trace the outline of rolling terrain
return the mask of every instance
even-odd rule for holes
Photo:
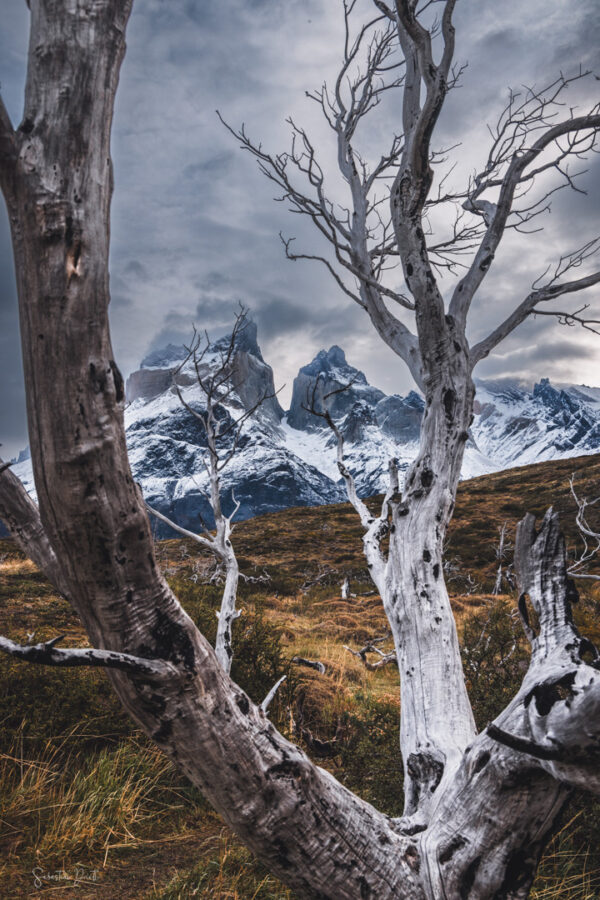
[[[59,891],[62,897],[142,900],[196,897],[283,900],[292,896],[251,857],[202,799],[121,712],[103,672],[42,669],[3,657],[0,661],[0,848],[0,897],[42,897]],[[257,702],[283,673],[288,677],[271,709],[271,719],[351,788],[392,815],[401,805],[401,768],[397,752],[398,674],[393,664],[371,672],[343,645],[355,650],[386,633],[386,622],[362,558],[359,523],[348,503],[286,509],[240,522],[232,536],[242,572],[255,580],[241,584],[240,603],[245,612],[235,624],[233,676]],[[540,516],[551,503],[558,508],[570,548],[576,549],[575,507],[569,492],[569,476],[575,472],[578,493],[591,499],[600,493],[600,454],[552,461],[475,478],[461,483],[447,548],[449,585],[464,653],[465,669],[478,723],[482,728],[505,704],[522,676],[528,653],[513,615],[515,597],[506,581],[500,598],[491,598],[497,565],[495,554],[499,528],[507,522],[507,537],[512,541],[515,524],[527,510]],[[0,542],[0,632],[23,642],[34,631],[36,641],[64,634],[64,645],[82,645],[86,638],[67,604],[8,540]],[[599,895],[600,810],[596,803],[575,797],[561,833],[549,849],[532,895],[537,900],[588,900]],[[168,539],[156,545],[160,564],[190,614],[210,639],[214,634],[220,586],[211,582],[214,564],[190,542]],[[588,635],[600,640],[598,585],[587,582],[577,614]],[[295,655],[323,661],[326,675],[290,662]],[[342,601],[339,586],[348,576],[351,598]],[[505,652],[517,640],[516,652]]]

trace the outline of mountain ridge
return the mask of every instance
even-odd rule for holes
[[[273,371],[260,352],[256,324],[250,320],[237,336],[231,360],[231,383],[235,388],[221,407],[221,415],[232,422],[252,409],[261,397],[267,397],[247,422],[232,460],[222,473],[222,493],[225,512],[233,508],[233,495],[240,504],[239,519],[294,506],[308,506],[345,501],[345,491],[337,470],[335,440],[324,420],[308,411],[311,404],[320,410],[328,393],[328,406],[345,439],[345,462],[354,475],[360,496],[366,497],[385,490],[389,458],[396,457],[402,474],[417,453],[419,430],[424,404],[418,392],[392,396],[369,384],[365,374],[351,365],[338,344],[320,351],[295,377],[289,411],[283,411],[275,393]],[[203,457],[207,446],[200,424],[180,402],[177,389],[192,408],[202,411],[203,403],[192,361],[186,358],[186,349],[172,344],[146,354],[139,369],[127,378],[125,422],[131,466],[148,502],[186,528],[198,528],[201,521],[212,522]],[[515,379],[476,380],[475,414],[465,452],[463,479],[541,461],[593,453],[600,450],[600,389],[582,385],[553,385],[543,377],[531,388]],[[221,361],[230,339],[228,335],[210,344],[202,360],[203,372],[214,371]],[[14,470],[33,493],[30,461],[21,456]],[[159,538],[167,534],[164,525],[156,528]]]

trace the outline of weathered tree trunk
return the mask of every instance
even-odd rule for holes
[[[203,792],[228,823],[276,874],[305,896],[334,898],[424,896],[415,871],[415,842],[395,832],[387,818],[350,793],[279,734],[265,716],[225,674],[213,651],[177,602],[157,569],[146,511],[128,465],[123,424],[123,383],[112,354],[108,324],[108,272],[109,208],[112,186],[109,139],[113,105],[131,0],[32,0],[30,53],[24,118],[19,130],[7,135],[8,124],[2,120],[3,187],[9,212],[16,263],[32,459],[43,531],[61,568],[61,587],[72,601],[94,646],[173,663],[179,676],[169,680],[111,672],[110,677],[125,708]],[[18,492],[3,478],[3,494],[11,509],[17,504]]]
[[[474,390],[470,376],[458,365],[427,383],[426,400],[419,454],[407,473],[402,498],[391,504],[392,523],[384,600],[396,647],[401,683],[401,746],[405,772],[405,815],[413,815],[422,803],[427,803],[444,774],[449,777],[455,771],[466,747],[475,737],[475,726],[466,690],[455,624],[444,579],[442,562],[444,538],[451,517],[471,414]]]
[[[462,678],[454,625],[441,574],[441,540],[451,512],[474,395],[462,332],[456,333],[430,274],[414,207],[427,185],[427,172],[412,172],[416,197],[402,181],[411,165],[401,168],[396,226],[403,265],[415,297],[426,406],[420,455],[409,473],[403,498],[392,488],[376,521],[357,498],[367,531],[365,541],[395,632],[402,687],[402,745],[408,780],[407,816],[394,822],[352,794],[276,731],[266,717],[228,677],[212,649],[177,602],[157,568],[144,503],[132,479],[125,448],[122,381],[112,355],[108,326],[108,252],[111,182],[109,137],[113,103],[131,0],[32,0],[30,53],[24,120],[15,132],[0,104],[0,177],[9,212],[16,261],[33,468],[39,500],[39,514],[16,479],[0,466],[0,510],[11,528],[78,612],[96,651],[59,651],[51,644],[29,649],[2,640],[0,650],[50,663],[104,665],[126,710],[192,780],[252,850],[302,897],[362,900],[525,898],[545,840],[571,786],[584,786],[600,795],[600,665],[596,651],[574,628],[569,611],[574,594],[566,575],[563,543],[555,516],[548,514],[538,536],[529,518],[520,527],[515,557],[522,595],[520,607],[532,647],[532,664],[514,701],[483,734],[476,738]],[[391,510],[390,552],[387,566],[378,547]],[[417,89],[407,98],[407,117],[419,117]],[[540,630],[532,628],[527,602],[536,612]],[[409,8],[398,0],[398,16]]]
[[[532,646],[531,663],[519,692],[503,713],[467,748],[455,777],[438,798],[422,842],[422,857],[429,872],[432,897],[527,898],[542,851],[553,830],[571,788],[578,785],[599,794],[600,790],[600,658],[598,652],[573,624],[571,604],[578,596],[567,574],[565,544],[555,512],[548,510],[538,534],[533,516],[527,515],[518,528],[515,549],[515,567],[521,597],[518,605]],[[470,810],[464,800],[476,792],[478,808]],[[534,616],[538,623],[534,630],[530,621]]]
[[[230,673],[233,654],[232,641],[232,627],[234,620],[241,614],[236,609],[237,593],[239,578],[239,568],[235,554],[232,552],[227,554],[225,565],[226,569],[226,576],[220,609],[218,613],[218,624],[215,645],[216,656],[226,672]]]

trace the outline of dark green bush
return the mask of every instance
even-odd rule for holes
[[[264,614],[263,600],[254,594],[254,607],[246,609],[234,622],[232,631],[233,657],[231,676],[255,702],[261,702],[275,682],[285,673],[289,682],[293,680],[289,672],[289,665],[283,656],[280,630],[268,622]],[[198,585],[188,580],[178,579],[170,582],[179,599],[202,633],[210,643],[214,644],[217,628],[216,614],[221,603],[222,587],[210,585]],[[278,704],[274,703],[271,718],[277,719]],[[285,692],[286,697],[292,685],[287,684]]]
[[[497,599],[471,615],[464,622],[462,634],[462,654],[463,666],[477,727],[481,730],[500,713],[518,691],[528,665],[529,655],[520,622],[504,599]]]
[[[351,710],[342,717],[344,729],[339,758],[340,770],[337,774],[343,784],[386,814],[393,816],[401,815],[403,806],[403,773],[399,747],[399,709],[397,704],[389,701],[377,699],[359,692],[354,698]]]

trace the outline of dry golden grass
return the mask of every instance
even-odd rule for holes
[[[590,863],[588,848],[584,846],[579,849],[574,850],[571,845],[573,834],[579,826],[582,814],[578,813],[567,822],[553,838],[547,851],[531,894],[531,900],[597,900],[600,895],[600,869],[593,867]]]
[[[12,746],[4,740],[0,763],[0,897],[31,897],[59,893],[61,897],[142,900],[172,900],[189,897],[270,900],[291,900],[292,895],[258,865],[162,756],[140,736],[120,712],[101,673],[42,672],[25,677],[17,662],[4,662],[5,683],[0,683],[0,718],[13,732]],[[357,649],[388,630],[380,599],[372,591],[361,550],[360,526],[350,506],[289,510],[239,524],[233,536],[243,572],[250,574],[270,573],[271,582],[241,587],[241,604],[248,612],[235,624],[239,629],[258,608],[278,631],[284,656],[320,659],[327,666],[326,676],[295,666],[290,673],[306,724],[322,739],[332,738],[338,722],[347,720],[356,741],[356,764],[348,755],[320,762],[339,775],[359,778],[348,786],[360,788],[360,767],[378,758],[373,778],[386,766],[388,747],[395,746],[399,708],[398,673],[393,664],[371,673],[343,645]],[[558,506],[572,544],[574,507],[568,493],[568,475],[578,470],[582,495],[597,496],[600,479],[600,456],[549,463],[462,483],[448,551],[480,587],[472,594],[459,581],[451,586],[459,634],[472,615],[489,604],[495,569],[493,549],[498,529],[506,520],[511,528],[528,508],[540,514],[551,502]],[[68,645],[87,641],[73,612],[10,542],[0,542],[0,632],[22,641],[33,630],[38,640],[65,632]],[[600,877],[590,861],[589,825],[576,820],[555,837],[531,896],[537,900],[590,900],[599,896]],[[193,585],[191,576],[208,572],[209,564],[188,541],[162,541],[156,549],[162,566],[178,584],[188,584],[198,598],[192,605],[217,603],[218,589]],[[71,872],[78,862],[98,869],[98,881],[91,885],[47,884],[35,893],[30,870],[37,863]],[[578,614],[587,634],[599,641],[600,624],[589,603]],[[354,597],[342,602],[339,585],[347,574]],[[600,602],[600,587],[587,586],[586,595]],[[383,741],[371,752],[370,739]],[[381,649],[391,650],[389,639]]]

